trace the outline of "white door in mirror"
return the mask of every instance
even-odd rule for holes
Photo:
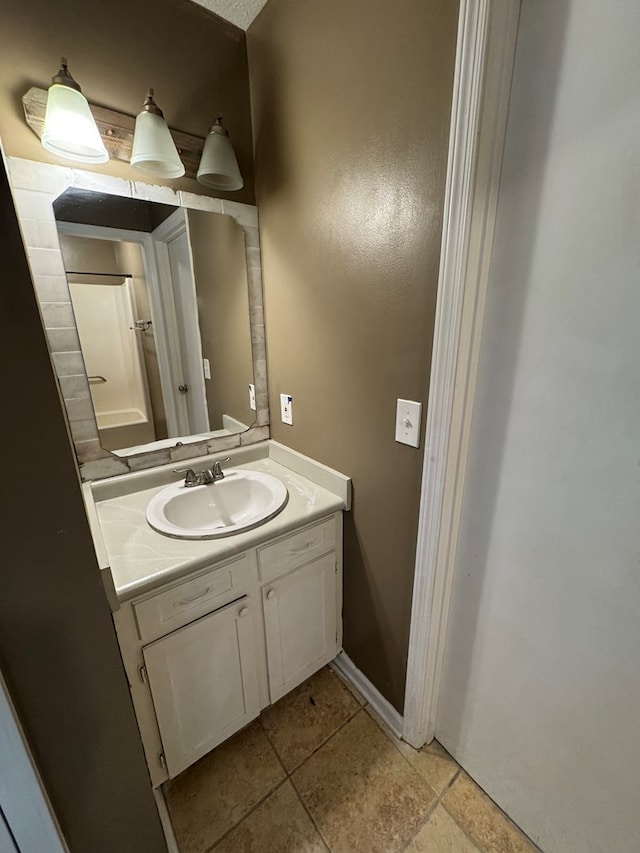
[[[191,539],[210,539],[232,535],[265,523],[283,509],[288,499],[288,493],[284,484],[274,476],[262,472],[245,469],[231,469],[226,471],[223,479],[207,485],[187,487],[183,482],[173,484],[155,494],[147,506],[146,519],[150,526],[160,533],[174,538]]]

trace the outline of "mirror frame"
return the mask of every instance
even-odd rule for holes
[[[129,181],[92,172],[8,156],[6,162],[11,188],[54,368],[57,375],[82,480],[98,479],[189,459],[263,441],[270,438],[262,280],[257,211],[255,206],[133,181]],[[152,450],[129,456],[119,456],[101,447],[85,368],[79,344],[72,350],[61,341],[57,343],[48,333],[56,329],[76,327],[53,208],[53,201],[70,187],[232,216],[244,231],[254,380],[256,391],[256,419],[247,431],[235,435],[189,440],[177,439],[174,447]],[[91,414],[85,405],[76,413],[68,409],[66,401],[71,398],[75,400],[88,398]]]

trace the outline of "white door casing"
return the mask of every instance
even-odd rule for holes
[[[466,465],[485,300],[495,220],[520,5],[520,0],[462,0],[460,8],[440,267],[428,405],[403,726],[403,738],[416,748],[434,739],[435,720]]]

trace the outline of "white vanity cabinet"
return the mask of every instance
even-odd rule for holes
[[[157,588],[122,604],[114,619],[151,777],[154,787],[173,777],[257,717],[262,709],[286,694],[335,657],[342,645],[342,512],[337,513],[260,544],[232,558]]]
[[[295,534],[258,549],[258,563],[262,585],[262,594],[268,667],[270,699],[273,703],[294,688],[334,657],[341,642],[337,607],[339,562],[336,550],[336,523],[332,519],[304,528]]]
[[[155,710],[168,773],[172,778],[259,715],[258,662],[251,610],[252,603],[245,597],[193,622],[143,648],[143,655]]]

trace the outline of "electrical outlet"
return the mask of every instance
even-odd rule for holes
[[[203,358],[203,367],[204,375],[205,379],[210,380],[211,378],[210,362],[209,359]]]
[[[422,404],[418,402],[401,399],[397,400],[396,422],[395,441],[414,447],[419,447],[421,414]]]
[[[293,425],[292,406],[292,396],[287,394],[280,394],[281,414],[281,418],[282,422],[289,425]]]
[[[256,411],[257,408],[256,403],[255,384],[249,384],[249,389],[250,409]]]

